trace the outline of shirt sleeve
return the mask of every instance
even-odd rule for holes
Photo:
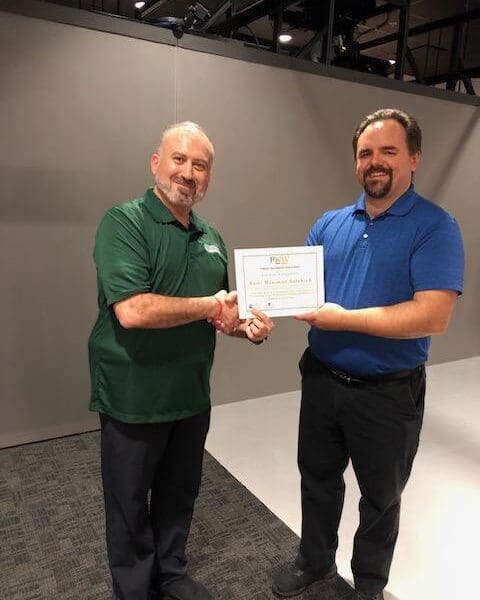
[[[305,241],[305,246],[315,246],[322,245],[323,237],[323,225],[324,217],[319,218],[311,228],[309,232]]]
[[[220,233],[216,232],[215,232],[218,238],[218,241],[221,248],[222,253],[225,258],[225,273],[224,280],[223,289],[230,291],[228,271],[228,252],[227,247]]]
[[[148,247],[139,222],[135,221],[131,215],[126,214],[116,206],[108,211],[102,220],[97,231],[94,253],[94,259],[97,270],[98,282],[102,289],[108,305],[112,304],[138,293],[151,291],[151,279]]]
[[[414,249],[411,261],[411,275],[414,291],[437,290],[453,290],[461,294],[463,290],[464,276],[464,249],[459,226],[454,217],[445,212],[441,219],[424,233]]]

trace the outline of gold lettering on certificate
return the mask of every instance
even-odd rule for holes
[[[287,255],[280,256],[276,256],[272,255],[274,256],[270,256],[270,262],[271,264],[282,265],[288,265],[289,263],[289,258],[291,258]]]

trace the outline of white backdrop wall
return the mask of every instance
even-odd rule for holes
[[[0,447],[95,428],[98,420],[87,411],[89,391],[86,344],[96,313],[95,273],[91,255],[96,224],[109,206],[142,194],[149,183],[148,158],[166,124],[187,119],[202,123],[217,147],[212,186],[198,211],[220,229],[230,247],[301,245],[311,224],[324,210],[351,203],[360,191],[353,175],[351,136],[356,123],[366,113],[383,106],[398,106],[417,115],[425,136],[423,164],[417,175],[417,189],[455,214],[463,230],[467,252],[466,288],[447,334],[434,340],[430,361],[443,362],[480,354],[480,322],[475,300],[480,291],[477,256],[480,219],[476,190],[480,188],[478,161],[480,145],[479,107],[283,68],[8,13],[0,12],[2,51],[0,55],[0,184],[1,196],[0,233],[1,321],[0,392],[2,400]],[[306,328],[292,319],[279,319],[273,337],[261,347],[221,336],[212,379],[213,403],[232,402],[248,398],[298,389],[297,360],[305,345]],[[222,52],[222,41],[209,43]]]

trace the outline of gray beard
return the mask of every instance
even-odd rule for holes
[[[155,182],[157,187],[166,197],[169,202],[173,205],[178,207],[185,208],[189,209],[203,198],[203,194],[196,193],[193,196],[187,197],[184,196],[179,193],[177,194],[174,193],[169,186],[162,183],[155,177]]]

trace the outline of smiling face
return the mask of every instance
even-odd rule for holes
[[[411,186],[412,176],[420,161],[420,152],[410,153],[408,148],[405,130],[399,122],[394,119],[385,119],[387,120],[376,121],[367,126],[358,139],[356,158],[356,175],[367,196],[367,201],[374,203],[378,200],[385,209],[403,194]]]
[[[151,156],[151,170],[155,180],[155,191],[174,214],[179,211],[183,213],[188,213],[193,205],[204,197],[207,190],[210,178],[212,161],[211,145],[205,135],[200,131],[182,128],[178,128],[171,131],[163,141],[158,151]]]

